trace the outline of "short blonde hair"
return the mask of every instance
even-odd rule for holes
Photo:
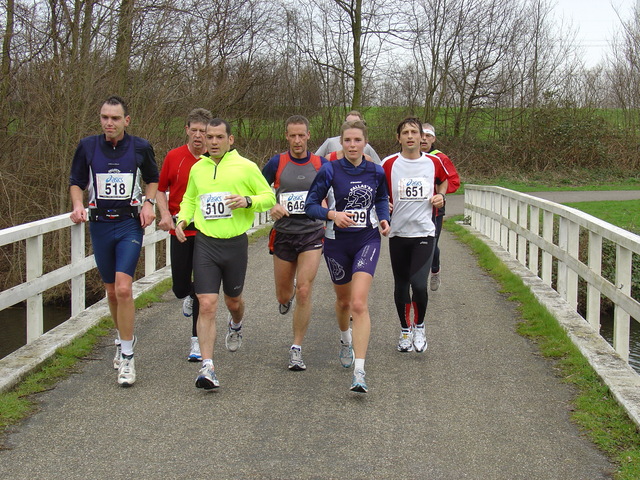
[[[342,143],[344,132],[348,129],[360,129],[363,133],[365,141],[368,142],[368,131],[365,123],[361,120],[356,120],[354,121],[347,121],[342,124],[340,131],[340,140]]]

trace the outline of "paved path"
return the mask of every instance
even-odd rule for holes
[[[139,312],[137,331],[140,340],[136,350],[138,382],[130,389],[119,388],[111,364],[114,349],[107,338],[71,377],[40,397],[41,411],[20,425],[4,440],[8,449],[0,452],[0,478],[15,479],[187,478],[246,479],[511,479],[610,479],[614,468],[570,420],[572,389],[557,378],[552,364],[539,356],[534,345],[514,332],[519,318],[515,306],[499,293],[499,286],[479,268],[469,251],[444,231],[442,242],[444,271],[441,290],[431,294],[428,315],[429,350],[422,354],[396,352],[399,329],[392,298],[392,282],[386,240],[369,301],[374,325],[366,366],[370,393],[365,395],[349,393],[350,371],[342,368],[337,359],[338,336],[333,311],[333,294],[325,266],[321,265],[314,296],[313,320],[303,349],[307,372],[291,372],[286,369],[291,317],[278,315],[273,293],[271,265],[264,238],[250,246],[250,264],[246,292],[247,312],[244,344],[237,353],[224,351],[222,331],[218,334],[216,362],[221,388],[208,394],[193,387],[197,366],[185,361],[190,325],[180,312],[180,301],[167,294],[163,301]]]

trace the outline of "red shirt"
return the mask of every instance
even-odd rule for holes
[[[460,179],[459,175],[452,162],[447,155],[440,151],[436,149],[431,151],[429,153],[438,157],[442,162],[443,167],[447,173],[448,186],[446,194],[453,193],[459,189],[460,185]]]
[[[177,215],[179,211],[179,207],[188,183],[189,174],[191,167],[200,159],[193,156],[186,144],[183,146],[170,150],[165,157],[160,174],[158,189],[160,191],[168,193],[168,207],[172,216]],[[193,236],[197,231],[185,230],[185,236]],[[170,230],[170,234],[175,235],[175,230]]]

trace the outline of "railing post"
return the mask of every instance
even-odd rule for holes
[[[529,244],[529,250],[528,267],[536,276],[540,275],[539,268],[539,247],[535,243],[531,242]],[[539,207],[531,206],[530,209],[530,226],[529,230],[536,236],[540,236],[540,211]]]
[[[575,310],[577,310],[578,302],[578,276],[577,272],[567,266],[567,300],[570,306]],[[567,251],[572,258],[579,259],[579,225],[572,221],[568,221],[567,242]]]
[[[552,285],[553,257],[550,253],[543,249],[542,257],[541,278],[545,284],[551,287]],[[554,213],[545,210],[543,214],[543,239],[549,243],[553,243],[554,225]]]
[[[501,223],[499,219],[491,219],[492,240],[498,244],[500,244],[501,228]],[[491,212],[500,212],[500,196],[494,192],[489,193],[491,201],[489,205]]]
[[[614,308],[614,320],[613,347],[624,360],[628,361],[629,357],[630,315],[616,304]],[[615,276],[616,286],[620,291],[626,295],[630,295],[631,289],[631,273],[632,251],[618,245],[616,247],[616,272]]]
[[[567,267],[565,263],[559,260],[558,260],[557,283],[557,292],[567,301]],[[558,247],[566,252],[568,243],[568,220],[563,217],[559,217],[559,230]]]
[[[84,273],[72,278],[71,281],[71,317],[76,316],[85,309],[86,303],[85,292],[86,288],[85,275]],[[85,223],[79,223],[71,227],[71,264],[80,263],[85,257]]]
[[[152,243],[144,247],[145,249],[145,276],[150,275],[156,271],[156,256],[157,242]],[[145,228],[145,235],[149,235],[155,232],[156,228],[155,222],[153,222]]]
[[[509,239],[508,246],[507,250],[513,258],[517,258],[517,233],[513,230],[509,229],[508,237]],[[508,219],[515,224],[519,223],[518,222],[518,201],[514,198],[508,199],[509,203],[509,212]]]
[[[518,201],[518,225],[526,230],[528,226],[528,204],[523,201]],[[526,266],[527,243],[527,239],[522,235],[518,235],[517,258],[522,265]]]
[[[587,286],[587,297],[586,318],[590,325],[598,332],[600,332],[601,293],[590,282]],[[602,236],[590,230],[589,232],[588,259],[588,266],[597,276],[601,276],[602,264]]]
[[[167,266],[171,265],[171,235],[170,235],[166,238],[165,243],[165,253],[166,251],[165,258],[165,266]]]
[[[505,251],[508,251],[509,230],[507,225],[501,224],[500,244]],[[509,218],[509,199],[507,196],[501,195],[500,206],[500,216],[503,218]]]
[[[26,278],[27,282],[35,280],[42,275],[43,269],[43,235],[38,235],[26,239]],[[31,342],[43,334],[43,294],[39,293],[27,299],[27,343]]]

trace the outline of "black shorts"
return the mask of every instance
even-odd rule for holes
[[[306,251],[320,249],[323,247],[323,242],[325,231],[323,227],[315,231],[299,234],[291,234],[279,232],[274,229],[271,230],[269,238],[269,254],[274,254],[279,258],[285,261],[292,262],[296,261],[299,254]]]
[[[196,234],[193,258],[194,288],[196,294],[218,294],[222,282],[224,294],[231,297],[237,297],[242,294],[248,261],[248,239],[246,234],[227,239],[211,238],[199,232]]]

